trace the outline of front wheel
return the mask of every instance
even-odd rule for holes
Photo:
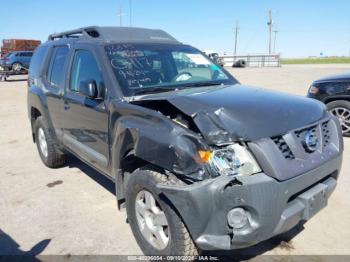
[[[339,101],[334,101],[327,104],[327,108],[330,113],[339,119],[341,126],[343,135],[346,136],[350,136],[350,102],[342,100],[337,100]]]
[[[147,255],[158,255],[162,256],[171,255],[194,256],[198,255],[198,251],[186,227],[181,219],[169,204],[158,196],[156,185],[167,181],[167,177],[160,173],[150,170],[146,170],[138,169],[130,175],[127,183],[126,192],[126,204],[128,220],[136,240],[142,251]]]

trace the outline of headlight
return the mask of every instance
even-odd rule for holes
[[[315,94],[319,93],[319,88],[313,85],[311,85],[309,89],[309,93],[311,94]]]
[[[244,147],[238,144],[234,144],[224,148],[216,150],[211,152],[209,157],[209,153],[205,154],[205,159],[207,164],[211,172],[217,176],[220,175],[234,176],[235,175],[251,175],[256,173],[261,172],[259,165],[249,151]]]

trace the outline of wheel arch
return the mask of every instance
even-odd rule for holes
[[[150,163],[134,155],[134,149],[131,149],[123,156],[120,162],[120,166],[119,171],[115,179],[116,192],[116,196],[118,205],[119,210],[120,209],[125,207],[125,201],[126,197],[125,194],[126,186],[129,176],[136,170],[145,166],[150,165]]]
[[[335,101],[339,101],[341,100],[345,101],[350,102],[350,96],[337,96],[333,97],[329,97],[324,99],[323,102],[326,104],[328,104]]]
[[[34,143],[36,142],[35,139],[35,133],[33,127],[34,129],[34,123],[38,117],[42,116],[42,114],[39,109],[34,106],[31,106],[30,109],[30,117],[32,133],[32,138]]]
[[[170,130],[165,130],[156,134],[153,128],[154,123],[148,123],[144,126],[132,119],[124,120],[126,121],[119,121],[113,131],[114,137],[112,137],[111,150],[111,160],[112,176],[114,177],[116,186],[116,196],[119,208],[122,208],[125,200],[125,185],[129,175],[137,169],[146,166],[151,166],[159,171],[168,172],[175,174],[179,177],[199,171],[201,167],[196,160],[197,153],[196,148],[199,148],[200,142],[192,136],[185,133],[178,133],[177,127]]]

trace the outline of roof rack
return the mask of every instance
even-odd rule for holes
[[[87,37],[98,38],[100,35],[96,26],[91,26],[93,27],[86,27],[68,31],[63,32],[59,33],[56,33],[49,35],[48,40],[50,41],[63,38],[77,38],[83,36]]]
[[[52,34],[48,37],[48,41],[58,40],[64,38],[78,38],[99,39],[108,42],[112,42],[127,43],[125,42],[133,43],[137,42],[146,43],[180,43],[173,37],[167,33],[161,30],[157,29],[150,29],[131,27],[110,27],[88,26],[90,27],[85,27],[74,30],[58,33]]]

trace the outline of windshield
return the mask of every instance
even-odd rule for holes
[[[126,96],[131,95],[153,92],[159,92],[191,87],[216,85],[227,84],[234,84],[238,82],[220,67],[211,61],[198,50],[192,47],[184,45],[144,44],[114,44],[104,47],[116,77]]]

